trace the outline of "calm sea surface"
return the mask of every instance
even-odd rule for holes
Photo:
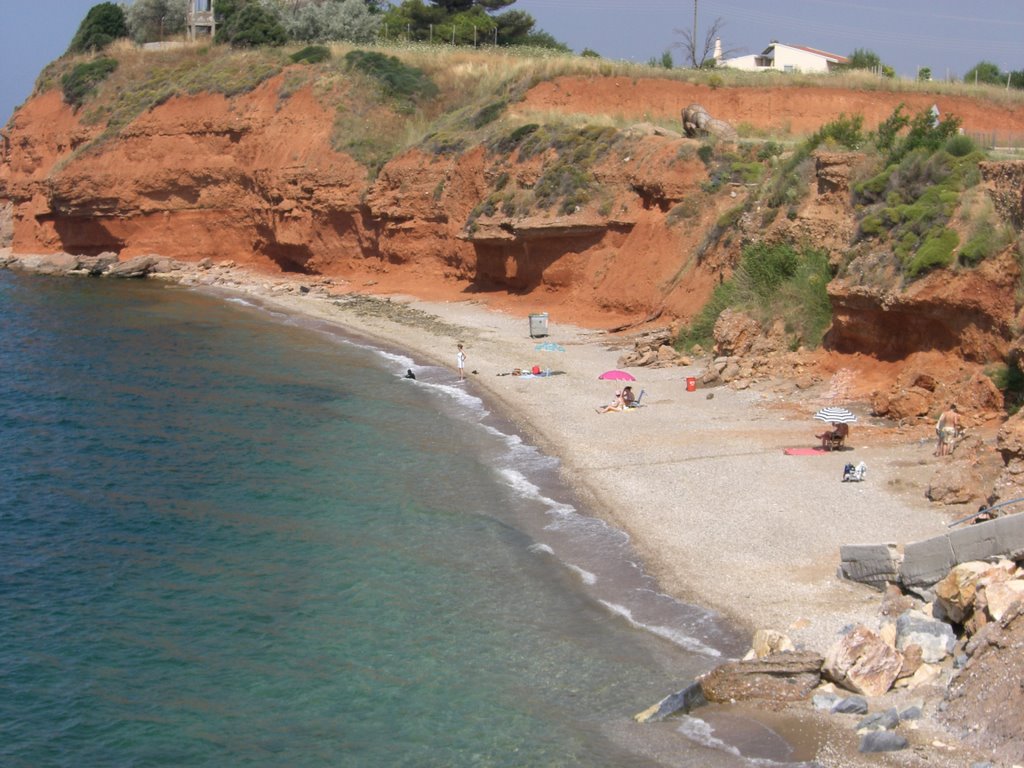
[[[786,755],[777,738],[745,723],[679,717],[658,725],[636,725],[630,717],[723,659],[742,652],[743,641],[710,615],[668,599],[643,575],[622,535],[583,514],[557,480],[557,464],[525,443],[447,372],[249,303],[156,284],[35,277],[0,271],[0,766],[70,766],[748,766],[750,757]],[[401,379],[406,367],[418,368],[418,382]]]

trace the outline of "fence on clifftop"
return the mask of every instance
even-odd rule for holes
[[[998,151],[1004,151],[1017,153],[1024,152],[1024,133],[1015,133],[1007,131],[965,131],[964,134],[973,140],[982,149]]]

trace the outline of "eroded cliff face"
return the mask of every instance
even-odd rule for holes
[[[828,286],[835,319],[827,340],[831,349],[894,361],[927,349],[981,363],[1004,358],[1013,339],[1019,269],[1009,253],[974,270],[937,272],[906,286],[884,252],[844,263],[857,227],[848,187],[859,157],[849,153],[818,153],[809,179],[811,192],[795,212],[764,225],[755,200],[735,230],[708,247],[707,236],[724,212],[746,201],[752,189],[739,184],[708,191],[709,171],[697,156],[698,142],[647,124],[627,129],[591,169],[601,192],[570,211],[508,211],[501,205],[485,206],[508,177],[522,189],[536,185],[552,155],[499,154],[479,145],[455,153],[412,148],[391,159],[373,178],[365,166],[331,146],[334,115],[318,101],[311,87],[285,94],[283,74],[238,97],[204,94],[171,100],[138,117],[115,136],[85,122],[53,90],[31,99],[15,116],[5,132],[0,177],[0,232],[18,252],[118,253],[122,259],[151,252],[183,260],[230,260],[258,269],[340,277],[359,287],[441,298],[477,298],[520,311],[552,310],[562,320],[606,328],[655,316],[686,321],[697,313],[717,283],[737,264],[742,243],[763,238],[806,242],[828,249],[841,275]],[[587,83],[567,80],[538,85],[518,108],[572,95],[572,108],[614,113],[615,100],[652,94],[653,83],[607,81],[594,89],[618,88],[605,101],[576,102]],[[999,213],[1011,221],[1020,216],[1022,164],[987,164],[983,177]],[[814,95],[801,91],[798,99],[776,99],[761,121],[766,129],[779,121],[788,102],[806,123]],[[742,99],[723,99],[716,117],[760,123]],[[828,101],[831,90],[819,89],[818,124],[831,120],[844,102]],[[380,113],[367,120],[401,120],[400,115]],[[667,81],[665,94],[682,86]]]
[[[101,127],[85,125],[54,90],[32,99],[16,115],[7,129],[0,175],[0,199],[9,200],[13,250],[20,252],[118,253],[122,259],[151,252],[183,260],[226,259],[258,269],[336,276],[381,290],[422,291],[451,296],[513,296],[535,309],[559,307],[562,319],[588,323],[600,314],[604,325],[660,312],[684,318],[698,310],[714,283],[710,272],[680,283],[678,276],[688,253],[729,200],[716,201],[699,191],[708,174],[695,154],[696,142],[656,129],[633,131],[594,170],[602,189],[601,213],[595,205],[571,214],[484,215],[467,224],[500,173],[513,173],[529,183],[538,177],[545,158],[519,162],[516,157],[496,156],[479,146],[457,154],[433,154],[413,148],[389,161],[372,180],[366,167],[331,147],[332,117],[307,88],[282,99],[279,76],[249,94],[229,99],[212,93],[171,100],[136,119],[115,137],[104,138]],[[666,212],[688,197],[701,197],[702,214],[684,226],[666,227]]]

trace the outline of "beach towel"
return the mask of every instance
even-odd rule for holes
[[[815,455],[829,453],[826,450],[818,447],[795,447],[791,448],[784,448],[784,455]]]

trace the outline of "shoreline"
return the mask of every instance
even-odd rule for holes
[[[559,477],[581,503],[581,510],[625,532],[645,571],[670,598],[710,612],[740,635],[764,628],[781,630],[799,647],[825,653],[846,627],[859,623],[878,628],[881,594],[867,586],[837,578],[839,544],[893,541],[902,544],[944,532],[950,513],[930,508],[921,491],[919,503],[898,490],[909,465],[928,464],[934,446],[926,428],[895,436],[887,427],[856,425],[850,451],[816,456],[785,456],[783,447],[814,444],[818,423],[809,419],[818,406],[804,406],[822,393],[800,393],[791,382],[775,382],[747,390],[686,390],[686,377],[700,375],[697,366],[632,370],[645,394],[642,408],[630,413],[596,414],[594,406],[608,402],[620,382],[597,380],[627,348],[622,340],[604,332],[551,322],[545,339],[530,339],[528,319],[488,308],[481,301],[429,301],[406,296],[311,299],[308,295],[266,293],[255,284],[227,287],[258,296],[269,308],[329,323],[447,371],[446,383],[457,383],[456,342],[467,346],[466,383],[501,418],[513,424],[541,451],[559,460]],[[804,702],[775,713],[751,701],[732,706],[777,733],[795,750],[792,758],[832,767],[895,765],[962,766],[969,753],[928,716],[919,725],[921,742],[891,756],[858,752],[859,736],[846,724]],[[884,707],[935,700],[938,690],[890,692],[875,705]],[[841,482],[842,466],[851,459],[868,463],[877,484]],[[538,379],[503,375],[514,367],[527,368],[535,362],[563,373]],[[715,487],[733,485],[751,507],[744,510],[715,498]],[[710,507],[685,517],[672,492]],[[547,339],[565,346],[565,352],[536,352],[533,347]],[[760,526],[748,536],[746,553],[735,539],[746,524]],[[666,680],[665,696],[688,685],[692,679]],[[729,705],[711,705],[706,716],[729,715]],[[760,523],[770,514],[779,528],[773,534]],[[699,432],[702,439],[691,441],[677,423]],[[838,497],[822,500],[824,488],[842,489]]]
[[[594,407],[610,401],[617,384],[596,379],[601,371],[615,368],[623,342],[603,332],[551,322],[547,339],[564,345],[566,352],[536,352],[534,346],[545,339],[530,339],[527,319],[492,310],[477,302],[430,302],[406,296],[379,297],[374,300],[416,314],[411,323],[345,303],[261,292],[256,284],[225,287],[256,295],[279,310],[322,320],[400,349],[447,371],[456,382],[455,343],[462,340],[467,349],[467,384],[541,449],[561,460],[561,477],[592,513],[626,532],[663,588],[678,598],[705,606],[745,629],[772,628],[788,632],[796,644],[812,645],[855,620],[875,618],[878,593],[868,587],[835,578],[839,544],[893,541],[902,544],[943,532],[950,513],[889,490],[902,484],[880,463],[894,455],[898,466],[926,460],[933,447],[916,436],[896,446],[886,428],[858,423],[851,438],[852,450],[817,456],[783,456],[784,447],[812,445],[818,423],[809,419],[817,405],[800,406],[815,399],[781,382],[737,390],[725,387],[687,392],[686,377],[700,375],[697,366],[632,370],[645,393],[642,408],[630,413],[597,414]],[[874,483],[840,485],[843,464],[853,458],[867,462]],[[560,371],[560,375],[536,378],[499,375],[534,364]]]
[[[547,339],[531,339],[527,318],[496,311],[477,301],[431,302],[404,296],[378,297],[336,289],[301,292],[302,277],[268,276],[233,268],[215,275],[191,266],[163,278],[185,287],[255,297],[271,309],[322,321],[442,367],[456,381],[455,343],[467,345],[467,386],[546,454],[559,458],[561,478],[591,514],[625,532],[649,575],[673,598],[712,610],[733,626],[749,632],[765,627],[787,633],[797,646],[825,652],[841,628],[860,621],[876,627],[880,594],[865,586],[836,579],[839,544],[893,541],[902,544],[943,531],[949,515],[901,492],[901,475],[931,454],[932,444],[879,425],[857,424],[851,437],[852,451],[822,456],[783,456],[782,447],[813,444],[815,395],[780,380],[745,389],[686,390],[686,377],[700,375],[696,367],[633,369],[644,392],[643,407],[632,413],[596,414],[595,406],[609,401],[617,384],[596,379],[600,372],[615,367],[624,340],[599,331],[551,322]],[[807,709],[786,733],[805,743],[816,738],[800,732],[810,717],[814,729],[837,731],[827,742],[854,749],[835,765],[855,765],[874,756],[857,757],[855,734]],[[852,458],[869,464],[869,483],[840,484],[842,466]],[[565,373],[536,379],[498,375],[535,364]],[[534,345],[548,339],[565,346],[566,352],[537,352]],[[665,690],[684,687],[690,680],[670,680]]]

